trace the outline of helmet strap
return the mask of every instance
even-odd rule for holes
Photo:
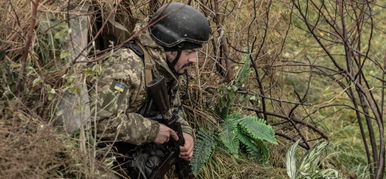
[[[175,69],[174,67],[177,63],[182,53],[182,50],[177,50],[177,54],[175,58],[172,62],[169,62],[167,59],[167,63],[169,67],[173,73],[173,74],[177,76],[178,76],[183,74],[178,73]]]

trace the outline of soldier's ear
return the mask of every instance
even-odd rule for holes
[[[169,51],[165,52],[167,60],[170,62],[171,62],[176,58],[177,52],[178,51]]]

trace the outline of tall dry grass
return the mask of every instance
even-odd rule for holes
[[[0,1],[0,63],[0,95],[0,132],[1,136],[0,153],[0,177],[23,178],[31,176],[39,178],[90,178],[101,177],[103,173],[98,170],[106,166],[102,161],[95,161],[95,140],[88,129],[74,135],[67,135],[60,127],[52,125],[56,117],[54,110],[67,89],[77,89],[74,83],[75,74],[80,73],[74,64],[65,61],[67,51],[63,47],[68,41],[70,9],[87,3],[92,4],[87,14],[80,14],[90,17],[90,39],[96,39],[95,44],[91,43],[88,50],[96,53],[99,47],[108,47],[111,39],[116,45],[130,37],[133,23],[142,20],[149,14],[147,1],[136,2],[115,0],[111,1],[104,0],[90,1],[73,0],[61,1],[28,0]],[[184,102],[184,108],[188,114],[190,123],[196,128],[207,126],[217,126],[221,121],[214,113],[214,109],[222,95],[218,89],[226,87],[240,68],[242,59],[245,53],[252,53],[266,77],[261,81],[271,87],[267,90],[272,95],[285,96],[285,92],[275,94],[278,81],[275,70],[263,65],[276,63],[285,40],[287,27],[286,23],[288,12],[280,9],[286,6],[282,4],[271,5],[272,1],[235,1],[228,0],[220,2],[210,1],[184,1],[205,12],[212,27],[212,36],[209,42],[200,52],[200,62],[193,71],[189,85],[189,96]],[[254,167],[254,163],[246,159],[234,160],[220,151],[214,155],[201,177],[209,178],[252,177],[282,177],[284,173],[284,161],[279,160],[286,146],[271,146],[275,160],[271,163],[278,169],[272,170],[271,166]],[[255,76],[251,75],[244,89],[252,89],[257,95]],[[255,103],[240,98],[236,103],[240,105],[253,107]],[[105,21],[112,17],[116,22],[126,27],[129,32],[120,29],[113,23]],[[266,15],[268,7],[273,8],[268,20]],[[277,104],[272,103],[270,108],[277,109]],[[234,173],[240,166],[244,170]],[[106,44],[100,45],[99,40],[104,40]],[[240,109],[235,109],[245,113],[254,114]],[[289,133],[294,134],[293,129],[289,129]],[[269,21],[269,30],[265,25]],[[94,60],[92,55],[87,60]],[[275,118],[269,118],[273,123]]]

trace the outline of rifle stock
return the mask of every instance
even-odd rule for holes
[[[174,130],[177,134],[179,138],[179,141],[175,141],[171,140],[169,142],[173,149],[161,163],[154,172],[153,171],[150,177],[151,179],[162,178],[169,169],[174,165],[177,167],[175,167],[176,173],[179,179],[187,179],[194,178],[192,174],[189,162],[183,159],[179,158],[179,146],[183,146],[185,142],[184,139],[181,124],[177,122],[178,117],[176,112],[170,112],[170,102],[168,92],[165,81],[165,80],[162,76],[161,78],[157,78],[150,82],[147,86],[154,103],[160,112],[162,116],[163,120],[160,122],[166,125],[170,128]]]
[[[163,77],[155,79],[148,84],[147,85],[147,89],[148,89],[153,100],[158,109],[163,116],[164,117],[169,118],[171,118],[171,116],[165,116],[163,115],[167,115],[168,112],[169,114],[170,103],[166,85],[165,83],[165,79]]]

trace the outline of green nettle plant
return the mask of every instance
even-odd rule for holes
[[[296,161],[296,154],[297,148],[299,141],[298,141],[292,145],[288,151],[286,155],[286,163],[287,173],[290,179],[296,179],[300,178],[311,179],[332,179],[339,178],[338,171],[330,168],[324,169],[321,166],[321,161],[320,156],[324,150],[325,151],[328,144],[327,142],[321,142],[314,146],[311,150],[307,151],[304,155],[300,161],[300,164],[297,168]]]
[[[269,142],[275,144],[277,144],[274,131],[271,126],[266,124],[266,123],[263,119],[259,119],[254,116],[243,116],[237,113],[229,115],[222,124],[221,127],[222,130],[219,135],[220,140],[232,155],[237,158],[239,155],[241,147],[245,147],[247,154],[255,159],[260,162],[264,162],[268,160],[269,156],[269,152],[263,141]]]
[[[267,161],[269,157],[269,151],[264,143],[265,142],[269,142],[275,144],[277,144],[274,131],[270,125],[265,123],[267,122],[254,116],[248,116],[237,113],[232,113],[232,105],[234,104],[236,97],[236,93],[242,86],[244,79],[250,75],[250,62],[247,54],[244,59],[244,65],[236,77],[235,80],[231,86],[222,90],[223,96],[220,101],[216,110],[217,114],[223,119],[218,128],[212,129],[201,128],[197,133],[197,140],[195,146],[195,154],[191,162],[192,168],[195,175],[199,174],[205,164],[209,159],[215,148],[220,146],[225,149],[237,159],[241,153],[243,153],[260,163]]]
[[[200,128],[196,134],[196,138],[193,157],[191,161],[192,171],[194,175],[198,175],[201,171],[206,162],[210,159],[212,153],[216,147],[218,143],[217,136],[214,130],[209,129],[205,128]]]

